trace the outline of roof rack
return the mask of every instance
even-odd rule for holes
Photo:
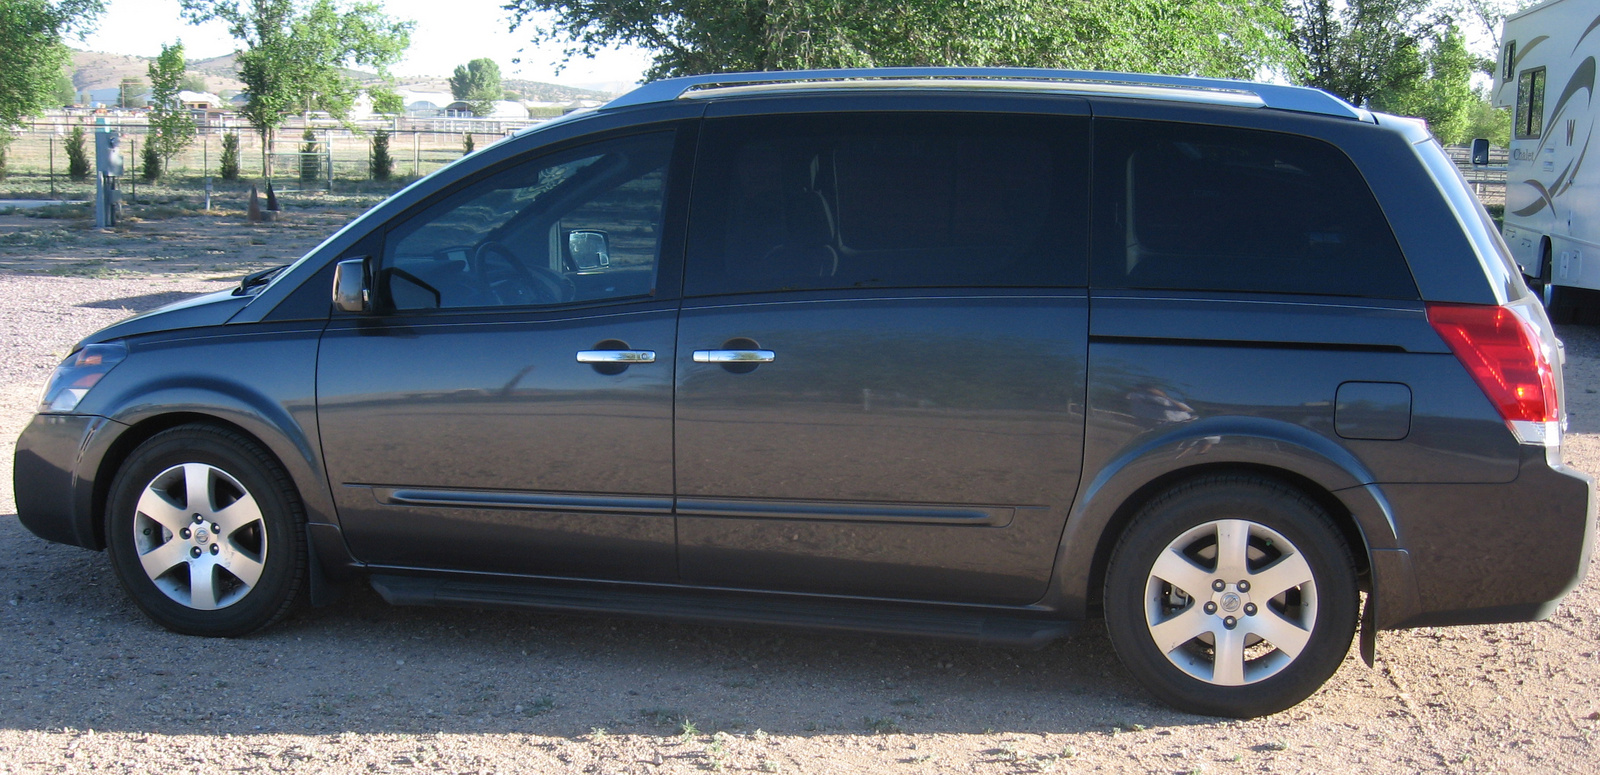
[[[1262,107],[1340,117],[1372,122],[1370,113],[1318,89],[1221,79],[1106,72],[1019,68],[893,67],[713,74],[664,79],[643,85],[607,103],[608,108],[740,94],[845,89],[933,88],[1003,90],[1138,97],[1250,107]]]

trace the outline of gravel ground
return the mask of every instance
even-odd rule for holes
[[[1375,670],[1351,656],[1327,687],[1301,706],[1273,717],[1241,723],[1177,713],[1149,698],[1118,663],[1099,624],[1037,652],[935,642],[518,613],[389,607],[362,586],[329,607],[307,610],[262,634],[240,640],[205,640],[168,634],[145,620],[119,589],[102,554],[37,540],[18,525],[8,478],[0,488],[0,772],[485,772],[684,773],[700,771],[854,773],[1198,772],[1215,773],[1600,772],[1594,736],[1600,725],[1600,574],[1592,573],[1549,622],[1383,633]],[[154,274],[119,274],[109,279],[0,273],[0,455],[7,459],[50,370],[76,339],[129,313],[223,284]],[[1565,327],[1572,425],[1567,460],[1594,474],[1600,468],[1600,330]]]

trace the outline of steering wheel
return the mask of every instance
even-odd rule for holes
[[[511,305],[536,304],[558,304],[572,301],[576,294],[576,286],[566,277],[545,267],[529,265],[506,245],[492,239],[480,244],[473,252],[472,266],[486,287],[502,304]]]

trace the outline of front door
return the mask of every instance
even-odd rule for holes
[[[717,117],[704,121],[697,165],[677,355],[677,482],[681,568],[685,582],[727,587],[1005,604],[1027,604],[1043,596],[1080,471],[1087,336],[1085,193],[1088,119],[1081,115],[1016,116],[929,112],[921,111]]]
[[[319,355],[318,402],[324,453],[345,537],[358,560],[378,565],[569,577],[671,580],[676,576],[672,498],[672,399],[677,303],[656,293],[675,132],[665,131],[597,142],[523,161],[449,193],[388,230],[377,264],[379,315],[336,317],[325,334]]]

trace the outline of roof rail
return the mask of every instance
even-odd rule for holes
[[[1355,119],[1372,122],[1371,114],[1325,92],[1310,88],[1221,79],[1107,72],[1022,68],[892,67],[711,74],[664,79],[647,83],[607,103],[606,108],[613,108],[739,93],[849,88],[943,87],[1087,93],[1263,107]]]

